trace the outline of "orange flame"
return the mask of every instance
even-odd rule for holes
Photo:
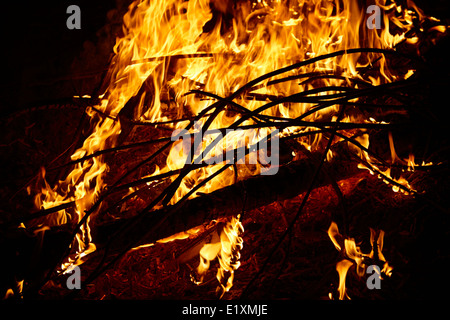
[[[114,145],[121,131],[121,120],[114,120],[130,99],[137,95],[144,83],[151,84],[152,92],[144,92],[134,110],[133,118],[142,121],[159,121],[172,120],[187,114],[196,115],[214,102],[188,93],[198,88],[225,98],[252,80],[293,63],[328,53],[351,48],[391,48],[405,40],[414,43],[415,39],[408,39],[406,35],[413,27],[413,19],[423,20],[427,17],[409,0],[405,10],[393,2],[388,6],[385,0],[376,0],[375,4],[383,10],[384,26],[381,30],[369,30],[366,26],[366,12],[355,0],[297,1],[261,0],[235,3],[228,1],[190,0],[138,1],[131,4],[124,18],[124,36],[118,39],[114,47],[115,54],[109,70],[110,80],[99,105],[86,110],[92,121],[93,129],[82,145],[72,156],[72,161]],[[294,70],[282,75],[295,77],[301,74],[338,72],[343,78],[309,79],[271,83],[267,80],[263,81],[247,96],[235,97],[244,108],[253,111],[267,102],[254,97],[286,96],[316,88],[343,86],[352,79],[363,80],[375,85],[411,76],[411,70],[406,74],[392,74],[384,56],[349,54],[307,65],[301,70]],[[36,204],[39,209],[51,208],[60,204],[75,201],[75,208],[63,210],[48,217],[46,224],[79,223],[91,208],[105,187],[104,176],[109,167],[100,156],[76,164],[65,179],[52,187],[44,180],[42,189],[36,197]],[[191,171],[183,180],[170,203],[175,203],[191,190],[193,181],[201,181],[220,169],[217,164]],[[278,104],[264,111],[263,115],[296,118],[312,108],[311,102]],[[76,260],[94,250],[89,228],[90,219],[96,216],[94,212],[82,227],[77,237]],[[235,182],[229,168],[200,188],[198,192],[210,192]],[[225,146],[218,147],[228,151],[239,141],[246,141],[246,145],[255,144],[260,138],[272,132],[273,128],[265,128],[249,138],[244,131],[237,135]],[[180,160],[180,144],[174,143],[164,167],[150,174],[162,173],[184,165]],[[239,113],[221,112],[210,125],[210,129],[227,127],[241,117]],[[332,117],[338,106],[310,113],[304,120],[311,121]],[[381,69],[378,77],[362,78],[357,69],[377,63]],[[310,150],[319,146],[321,134],[313,137],[302,138],[301,142]],[[259,174],[260,164],[253,170],[248,170],[247,175]],[[173,129],[183,129],[187,122],[179,122]],[[291,134],[295,129],[285,128],[281,135]],[[437,25],[436,32],[445,32],[448,28]],[[95,109],[113,117],[99,117]],[[371,164],[370,157],[362,151],[361,156]],[[242,125],[254,124],[249,118]],[[232,17],[231,21],[224,21],[230,12]],[[221,153],[219,149],[212,151],[211,155]],[[320,96],[323,92],[309,95],[309,97]],[[331,89],[327,93],[331,94],[339,92]],[[301,128],[296,130],[307,131],[311,128]],[[175,92],[168,100],[169,92]],[[204,141],[203,151],[208,141]],[[398,182],[408,186],[403,180]]]
[[[200,261],[197,272],[200,277],[200,281],[196,281],[197,284],[202,283],[204,276],[210,267],[210,262],[214,260],[217,257],[219,261],[219,266],[216,277],[220,283],[220,287],[217,288],[222,290],[221,297],[222,297],[224,293],[229,291],[233,285],[234,273],[240,266],[240,251],[243,246],[243,240],[240,235],[244,230],[238,216],[230,219],[224,227],[220,235],[220,242],[205,244],[200,251]]]
[[[367,266],[367,259],[376,260],[384,263],[383,268],[381,272],[390,277],[393,269],[386,260],[382,252],[384,237],[384,231],[380,230],[377,234],[376,230],[370,229],[370,241],[372,248],[371,252],[367,254],[362,253],[360,249],[356,244],[355,240],[351,238],[347,239],[340,234],[336,223],[332,222],[328,230],[328,235],[338,251],[342,252],[345,258],[336,264],[336,269],[339,275],[339,284],[338,291],[340,300],[347,299],[351,299],[346,292],[345,280],[349,269],[356,262],[356,271],[358,276],[361,277],[365,274]],[[342,251],[342,241],[344,244],[344,248]],[[332,294],[330,292],[330,299],[332,298]]]

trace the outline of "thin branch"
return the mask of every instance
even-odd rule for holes
[[[244,298],[248,295],[248,291],[251,286],[259,277],[267,266],[274,253],[275,253],[288,234],[290,234],[296,222],[300,216],[312,191],[320,172],[324,162],[327,154],[331,147],[338,124],[342,117],[344,112],[345,104],[341,109],[333,131],[316,169],[311,182],[307,191],[303,198],[299,208],[295,216],[292,220],[288,227],[271,250],[263,265],[255,275],[249,282],[243,291],[240,298]]]

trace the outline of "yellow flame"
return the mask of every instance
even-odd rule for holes
[[[350,299],[346,292],[346,286],[345,284],[346,280],[346,276],[349,269],[353,264],[354,263],[346,259],[343,260],[339,262],[338,262],[336,266],[336,270],[338,271],[339,277],[339,284],[338,288],[339,296],[339,300]]]
[[[338,291],[340,300],[347,299],[351,299],[346,292],[345,282],[347,273],[350,267],[356,262],[356,271],[358,276],[362,277],[365,273],[367,265],[365,260],[368,258],[373,259],[377,258],[379,261],[384,262],[382,272],[383,273],[390,277],[393,269],[386,260],[382,252],[385,232],[381,229],[378,233],[370,227],[370,241],[372,248],[371,252],[367,254],[362,253],[360,247],[356,245],[355,239],[349,238],[344,238],[339,232],[337,224],[333,221],[332,221],[328,230],[328,235],[338,251],[340,251],[344,254],[345,258],[336,264],[336,269],[339,275],[339,284]],[[339,243],[339,242],[344,242],[344,251]],[[332,298],[332,294],[330,292],[330,298]]]
[[[179,118],[185,114],[196,115],[214,102],[209,99],[203,99],[193,94],[184,95],[195,88],[226,97],[251,80],[293,63],[335,51],[352,48],[392,48],[406,37],[407,32],[413,28],[413,20],[416,15],[420,21],[427,17],[409,0],[405,10],[393,2],[388,6],[385,0],[374,1],[383,10],[384,26],[381,30],[370,30],[365,27],[366,13],[354,0],[313,0],[286,1],[270,0],[234,3],[227,1],[192,0],[138,1],[132,3],[124,18],[123,35],[114,46],[115,55],[108,72],[109,82],[98,106],[85,110],[91,119],[93,129],[82,145],[72,156],[72,161],[115,145],[117,138],[121,131],[121,121],[98,115],[96,109],[114,118],[144,85],[153,88],[144,92],[133,112],[133,118],[142,121],[162,121]],[[109,168],[102,157],[96,157],[76,164],[66,178],[52,187],[46,181],[42,172],[43,188],[36,197],[36,206],[42,210],[75,200],[75,208],[60,211],[47,217],[45,223],[51,225],[80,222],[93,205],[106,185],[103,177]],[[377,62],[381,71],[378,77],[372,76],[365,80],[375,85],[411,76],[411,69],[406,75],[396,75],[390,71],[384,56],[353,54],[323,60],[286,73],[282,77],[318,72],[338,72],[344,79],[327,78],[314,80],[285,81],[269,84],[266,79],[250,93],[263,96],[285,96],[320,87],[344,86],[352,78],[363,79],[357,70]],[[194,182],[203,180],[218,170],[218,166],[208,166],[190,172],[184,179],[170,203],[175,203],[191,190]],[[261,113],[268,116],[298,117],[312,108],[311,102],[277,104]],[[95,249],[90,235],[89,222],[96,216],[93,212],[77,236],[76,260]],[[249,137],[242,132],[211,152],[211,156],[232,148],[239,141],[246,141],[247,146],[255,143],[273,129],[265,128]],[[235,182],[229,169],[204,185],[198,192],[210,192]],[[174,143],[163,168],[157,172],[166,172],[183,166],[180,144]],[[210,129],[227,127],[241,117],[237,112],[221,112],[211,124]],[[266,103],[265,99],[242,96],[236,98],[245,109],[254,110]],[[313,121],[331,117],[337,110],[337,106],[314,112],[303,120]],[[302,138],[301,143],[311,150],[319,146],[322,136],[317,134],[312,138]],[[256,169],[247,170],[248,175],[258,174],[260,165],[256,165]],[[436,32],[445,32],[446,26],[435,26]],[[365,151],[360,155],[371,164],[370,158]],[[186,123],[180,122],[173,129],[182,129]],[[253,120],[248,119],[242,125],[251,125]],[[396,25],[396,32],[391,31],[390,24]],[[287,128],[282,134],[289,134],[293,129]],[[309,96],[319,96],[325,93],[316,93]],[[368,137],[362,142],[368,146]],[[329,94],[337,93],[330,89]]]
[[[332,222],[328,230],[328,234],[331,240],[335,246],[338,251],[342,251],[341,247],[338,242],[337,237],[340,236],[341,236],[339,232],[337,224],[334,222]]]
[[[221,291],[221,298],[224,293],[229,291],[233,285],[234,273],[240,266],[240,251],[243,246],[243,239],[240,235],[244,232],[244,229],[238,215],[238,216],[230,219],[223,228],[220,235],[220,242],[210,243],[204,245],[200,251],[200,262],[196,272],[200,277],[199,281],[195,281],[198,284],[202,283],[204,276],[210,267],[210,262],[214,260],[217,256],[219,262],[219,266],[216,277],[219,282]]]

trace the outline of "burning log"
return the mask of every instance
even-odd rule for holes
[[[318,165],[320,154],[314,153],[307,158],[293,161],[281,167],[276,175],[258,176],[241,181],[229,186],[184,202],[180,205],[175,205],[141,215],[134,218],[120,220],[107,224],[98,226],[93,235],[98,246],[98,254],[102,254],[102,248],[107,248],[107,256],[114,257],[121,252],[125,252],[134,247],[155,242],[162,239],[220,218],[231,217],[241,212],[251,210],[274,202],[292,198],[306,191],[312,181],[315,169]],[[325,163],[316,180],[314,187],[320,187],[352,176],[359,170],[355,164],[354,154],[347,149],[346,144],[337,144],[340,151],[330,162]]]

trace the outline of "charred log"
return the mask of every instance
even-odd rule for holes
[[[107,246],[111,255],[126,248],[151,243],[208,222],[212,220],[231,216],[275,202],[291,198],[306,191],[312,180],[315,168],[317,164],[317,154],[312,154],[310,158],[301,159],[280,167],[277,175],[252,177],[208,194],[203,194],[196,198],[186,201],[180,205],[171,206],[144,214],[128,220],[121,220],[105,225],[99,226],[93,234],[94,240],[100,247]],[[315,183],[315,187],[327,185],[333,181],[337,181],[353,176],[358,170],[352,155],[348,150],[324,165]],[[116,236],[119,231],[121,236]]]

